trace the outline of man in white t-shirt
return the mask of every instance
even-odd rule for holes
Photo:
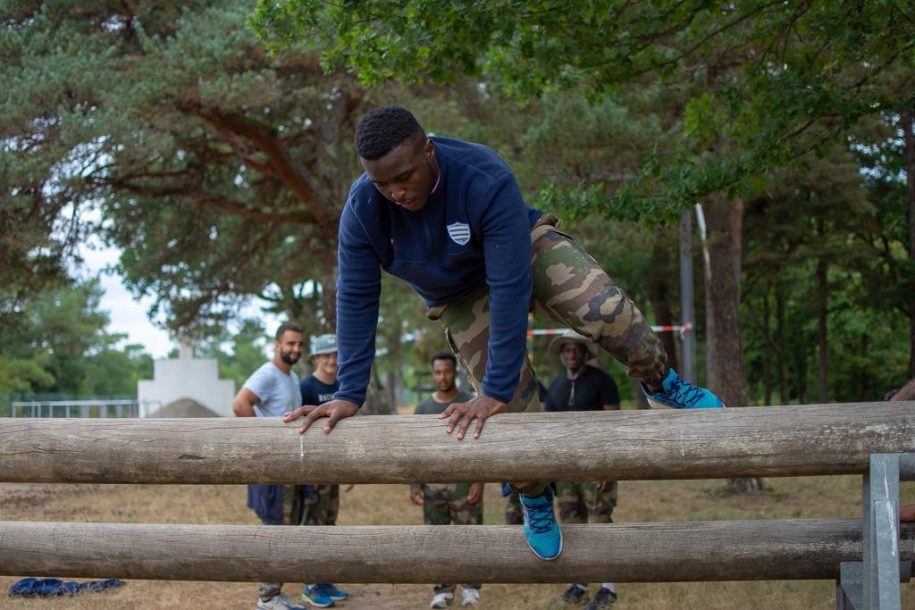
[[[293,323],[287,321],[279,327],[275,335],[274,357],[254,372],[244,384],[233,401],[233,412],[240,417],[280,417],[301,405],[301,398],[298,376],[291,369],[302,357],[304,350],[304,334],[302,328]],[[303,513],[303,486],[265,485],[249,485],[247,504],[265,525],[301,525]],[[258,610],[305,610],[282,592],[282,583],[262,582],[258,588]],[[308,600],[313,605],[325,607],[334,605],[333,599],[320,598]]]

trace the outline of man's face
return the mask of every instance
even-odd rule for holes
[[[582,345],[578,343],[565,343],[560,352],[560,358],[564,365],[568,370],[573,372],[579,370],[584,364],[586,360],[587,352],[586,348]]]
[[[324,376],[329,376],[336,379],[338,367],[338,355],[336,351],[328,354],[319,354],[313,356],[316,372],[320,372]]]
[[[361,163],[374,185],[385,198],[409,211],[418,211],[426,204],[438,174],[433,142],[424,138],[410,139],[393,149],[386,155],[376,160],[361,159]]]
[[[275,350],[283,362],[291,366],[298,362],[302,355],[304,350],[304,335],[299,332],[288,330],[283,332],[280,338],[275,341]]]
[[[439,392],[449,392],[454,389],[455,385],[456,373],[455,369],[451,361],[447,359],[436,359],[432,365],[432,373],[436,388]]]

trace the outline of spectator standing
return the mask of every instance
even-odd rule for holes
[[[302,405],[320,405],[333,399],[334,393],[340,388],[336,377],[338,368],[336,338],[335,334],[323,334],[310,337],[310,359],[314,369],[312,374],[302,379],[300,387]],[[339,514],[340,488],[339,484],[318,484],[304,486],[304,508],[303,525],[335,526]],[[330,583],[306,584],[302,595],[303,601],[322,608],[328,598],[334,601],[341,601],[348,598],[349,594]]]
[[[247,379],[233,401],[233,411],[237,417],[281,417],[301,404],[298,378],[292,368],[302,356],[304,345],[304,333],[298,325],[287,321],[278,327],[274,337],[274,357],[258,369]],[[247,492],[247,506],[253,510],[264,525],[292,525],[300,522],[302,513],[302,486],[266,485],[249,485]],[[257,610],[305,610],[295,603],[282,591],[282,583],[272,582],[261,582],[258,587]]]
[[[483,518],[483,483],[454,483],[450,484],[416,484],[410,486],[410,498],[414,504],[422,506],[425,525],[481,525]],[[439,415],[452,403],[470,400],[472,395],[456,387],[457,359],[452,353],[441,352],[434,355],[431,360],[432,373],[436,388],[431,397],[421,402],[415,409],[416,415]],[[450,583],[443,583],[435,586],[430,608],[446,608],[454,598],[456,586]],[[462,606],[476,606],[480,600],[480,584],[462,584]]]
[[[587,364],[588,360],[596,358],[598,354],[596,345],[574,331],[570,330],[551,341],[549,348],[551,354],[560,358],[566,370],[550,383],[544,410],[553,412],[615,410],[620,410],[618,389],[611,377],[597,367]],[[617,503],[617,481],[556,481],[556,490],[560,519],[563,524],[612,523],[612,513]],[[562,599],[566,603],[580,605],[587,604],[587,610],[596,610],[612,606],[617,597],[614,582],[604,582],[593,599],[588,602],[588,585],[584,583],[572,583],[563,594]]]

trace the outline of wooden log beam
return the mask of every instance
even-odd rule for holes
[[[677,479],[850,474],[865,473],[871,453],[907,453],[915,451],[915,402],[874,403],[681,411],[670,410],[560,413],[500,414],[488,420],[481,438],[458,441],[435,416],[362,416],[343,420],[329,436],[317,425],[301,436],[295,424],[264,418],[148,419],[0,419],[0,482],[186,483],[197,484],[274,483],[406,483],[411,482]]]
[[[438,583],[443,582],[640,582],[736,580],[835,579],[842,561],[860,561],[863,547],[861,521],[853,519],[790,520],[592,525],[564,526],[564,550],[559,559],[547,563],[536,558],[527,547],[520,526],[369,526],[299,527],[0,522],[0,575],[25,576],[225,581]],[[902,529],[901,559],[911,559],[915,550],[915,528],[907,526]]]

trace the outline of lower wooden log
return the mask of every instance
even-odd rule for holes
[[[738,580],[836,579],[841,562],[862,560],[862,523],[855,519],[820,519],[563,526],[564,548],[561,557],[549,563],[536,558],[527,547],[520,526],[363,526],[303,527],[0,522],[0,575],[12,576],[160,579],[165,580],[398,583],[478,582],[494,583],[715,581]],[[901,531],[901,559],[911,559],[915,550],[915,528],[906,525]]]

